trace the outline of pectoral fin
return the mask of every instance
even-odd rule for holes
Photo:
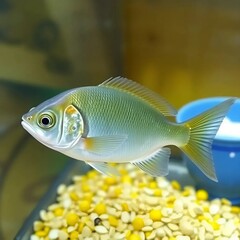
[[[169,158],[171,153],[170,149],[165,147],[166,148],[162,148],[153,154],[148,158],[142,161],[138,161],[133,163],[134,165],[138,167],[142,170],[150,175],[155,176],[153,177],[160,176],[164,176],[168,174],[168,168]]]
[[[95,169],[105,175],[112,176],[118,176],[120,175],[118,171],[115,168],[104,162],[85,162]]]
[[[84,149],[95,154],[100,155],[108,155],[112,153],[118,149],[123,143],[127,138],[127,135],[106,135],[108,136],[103,136],[91,137],[83,139],[83,145]]]

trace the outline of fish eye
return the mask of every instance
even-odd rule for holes
[[[49,128],[53,127],[55,123],[55,116],[51,113],[43,113],[43,114],[39,116],[38,120],[38,124],[40,127],[48,129]]]

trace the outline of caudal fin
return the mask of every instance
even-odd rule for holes
[[[231,98],[227,100],[210,109],[199,115],[184,123],[189,129],[190,133],[190,138],[187,144],[181,148],[186,155],[192,160],[194,164],[196,164],[205,175],[214,181],[218,182],[217,178],[212,157],[211,146],[214,138],[220,126],[230,107],[234,103],[235,99]]]

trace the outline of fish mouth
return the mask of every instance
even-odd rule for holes
[[[24,118],[22,118],[23,120],[21,122],[22,127],[31,135],[38,141],[44,145],[52,149],[56,150],[57,148],[59,149],[63,148],[62,149],[68,148],[68,146],[64,146],[62,147],[54,145],[48,144],[50,143],[45,142],[39,137],[38,136],[37,130],[36,132],[33,128],[32,128],[30,124],[28,124]]]
[[[43,144],[45,145],[42,139],[38,137],[37,136],[37,132],[32,128],[30,124],[29,124],[23,119],[21,122],[22,127],[30,134],[37,140]]]
[[[21,122],[22,127],[28,132],[32,135],[34,133],[36,132],[30,127],[30,125],[26,122],[25,122],[24,118]]]

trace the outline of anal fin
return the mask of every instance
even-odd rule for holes
[[[150,175],[155,177],[160,176],[166,176],[168,173],[168,167],[171,151],[169,148],[165,147],[157,151],[146,159],[145,159],[141,161],[133,162],[134,165],[138,167],[145,172]]]
[[[100,172],[105,175],[112,176],[118,176],[120,175],[118,171],[112,166],[104,162],[88,162],[90,161],[86,162],[88,164],[96,170]]]

